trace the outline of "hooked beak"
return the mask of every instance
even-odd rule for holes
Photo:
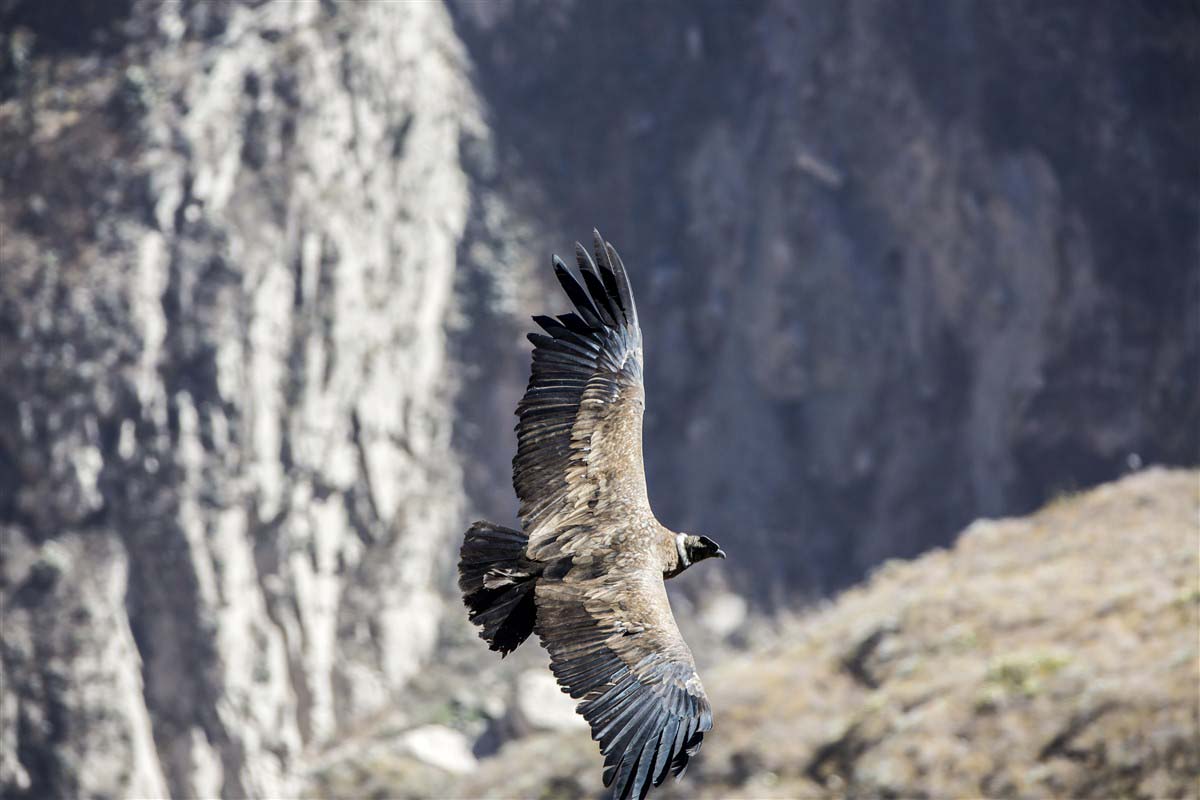
[[[718,548],[714,555],[719,558],[724,559],[726,558],[726,553],[722,549]]]

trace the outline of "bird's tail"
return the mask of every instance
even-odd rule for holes
[[[479,520],[467,531],[460,551],[459,584],[472,623],[481,627],[480,637],[488,642],[489,648],[506,655],[523,642],[533,630],[536,611],[533,592],[537,576],[534,566],[524,555],[528,538],[524,533]]]

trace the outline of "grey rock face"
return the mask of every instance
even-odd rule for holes
[[[118,58],[54,48],[47,30],[23,28],[5,39],[10,49],[29,44],[34,55],[9,69],[0,125],[4,132],[3,266],[0,270],[0,501],[5,536],[1,783],[5,795],[281,796],[296,791],[291,776],[303,749],[388,704],[435,645],[445,571],[462,516],[462,477],[450,448],[453,383],[447,361],[447,318],[457,311],[455,264],[472,201],[459,157],[460,139],[487,142],[447,13],[437,4],[359,5],[327,13],[311,3],[258,6],[144,5],[108,32],[129,37]]]
[[[143,694],[138,652],[124,604],[130,563],[119,538],[107,529],[59,535],[36,548],[18,527],[4,526],[0,531],[5,556],[0,577],[6,590],[4,612],[4,658],[0,660],[0,702],[4,705],[0,720],[0,781],[8,795],[105,796],[119,787],[140,797],[164,797],[167,791]]]
[[[559,232],[538,249],[564,251],[571,235],[595,224],[620,248],[638,294],[646,347],[648,484],[657,514],[672,528],[709,533],[725,545],[737,587],[764,599],[842,586],[885,557],[910,555],[943,543],[975,516],[1023,513],[1054,493],[1114,478],[1128,463],[1196,463],[1200,425],[1200,215],[1200,58],[1195,47],[1200,21],[1188,3],[1132,9],[1125,3],[691,3],[475,3],[451,2],[488,106],[502,164],[532,178],[514,202]]]

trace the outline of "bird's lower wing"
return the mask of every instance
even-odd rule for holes
[[[660,785],[670,771],[680,776],[712,726],[711,708],[696,670],[691,652],[678,631],[660,574],[643,571],[626,572],[615,578],[615,570],[602,577],[575,581],[569,573],[561,579],[540,581],[536,590],[538,632],[551,657],[551,667],[561,687],[581,702],[576,708],[587,720],[605,758],[604,785],[613,787],[612,798],[644,798],[651,785]]]

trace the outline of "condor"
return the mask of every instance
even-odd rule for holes
[[[460,555],[459,582],[470,617],[491,649],[506,655],[536,631],[551,657],[551,668],[562,689],[576,699],[604,758],[603,782],[615,799],[642,798],[671,772],[680,777],[712,725],[712,713],[691,654],[676,625],[663,583],[698,561],[726,554],[708,537],[673,532],[657,522],[648,501],[642,456],[642,425],[644,406],[642,343],[637,312],[625,268],[613,247],[594,232],[594,262],[582,245],[575,245],[582,285],[556,256],[553,269],[576,311],[556,317],[536,316],[532,319],[546,332],[528,334],[534,346],[530,381],[517,409],[518,450],[512,466],[523,532],[479,521],[467,531]]]

